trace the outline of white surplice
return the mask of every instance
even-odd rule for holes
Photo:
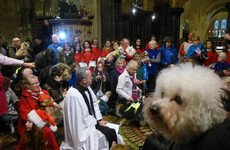
[[[98,130],[94,127],[97,123],[97,121],[98,120],[102,119],[102,116],[99,110],[99,109],[96,97],[91,88],[89,87],[90,92],[92,97],[96,115],[97,120],[93,117],[95,116],[93,116],[89,114],[88,109],[83,97],[78,90],[72,87],[68,90],[64,102],[64,115],[63,113],[64,119],[64,126],[65,138],[64,142],[62,142],[60,149],[63,150],[108,150],[109,148],[108,142],[104,134],[103,134]],[[85,92],[89,99],[88,95],[89,96],[87,92]]]
[[[103,119],[99,109],[96,96],[90,87],[88,87],[89,90],[92,97],[95,114],[97,119],[93,116],[89,114],[88,109],[83,97],[80,92],[76,89],[72,87],[68,90],[68,91],[65,98],[64,103],[63,111],[65,139],[62,143],[60,147],[61,150],[109,150],[109,145],[105,135],[95,128],[96,123],[97,125],[97,120]],[[124,142],[122,138],[118,133],[117,136],[117,140],[118,144],[124,144]],[[89,96],[88,92],[85,92],[86,95],[89,100]]]

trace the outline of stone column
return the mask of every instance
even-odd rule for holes
[[[228,11],[227,26],[227,32],[230,32],[230,2],[229,2],[225,4],[225,7]]]
[[[172,16],[172,21],[170,27],[171,25],[172,36],[174,40],[174,44],[177,49],[179,49],[179,40],[180,24],[180,17],[184,10],[183,8],[173,7],[175,8],[171,8],[170,11],[170,12]]]

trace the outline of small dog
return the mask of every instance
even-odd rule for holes
[[[200,66],[193,66],[191,63],[181,64],[181,65],[165,69],[160,73],[157,79],[156,84],[156,88],[155,92],[153,96],[146,99],[146,103],[144,109],[144,117],[148,123],[161,133],[168,139],[177,143],[188,143],[192,141],[203,134],[209,129],[213,127],[219,123],[222,123],[227,113],[224,111],[222,103],[220,103],[220,98],[222,83],[219,77],[211,70],[207,68]]]
[[[124,125],[122,124],[128,125],[134,122],[138,122],[141,126],[145,125],[146,123],[144,120],[142,112],[144,101],[144,100],[139,101],[141,102],[135,103],[123,102],[127,100],[121,100],[116,103],[116,115],[122,118],[120,121],[120,125]]]
[[[28,51],[29,45],[27,42],[23,42],[20,47],[20,48],[16,53],[15,55],[18,56],[22,55],[27,56],[28,55]]]
[[[56,121],[57,117],[55,113],[54,107],[55,108],[59,109],[57,110],[62,110],[62,107],[58,104],[54,102],[53,97],[52,99],[49,95],[43,94],[42,93],[39,97],[40,105],[40,109],[43,110],[44,110],[48,113],[53,117],[54,121]]]
[[[142,62],[147,63],[148,63],[148,64],[150,68],[152,64],[151,64],[148,52],[146,51],[141,54]]]

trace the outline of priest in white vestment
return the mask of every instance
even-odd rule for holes
[[[96,97],[90,86],[92,82],[92,78],[90,70],[84,67],[78,69],[76,73],[78,83],[75,84],[78,86],[74,86],[69,89],[66,95],[64,102],[64,127],[65,139],[62,143],[60,149],[63,150],[109,150],[109,145],[111,146],[108,141],[105,135],[95,127],[98,126],[105,126],[107,122],[102,120],[102,116],[99,109]],[[113,142],[124,144],[121,136],[118,133],[117,136],[113,138],[118,140]],[[88,98],[88,101],[84,100]]]

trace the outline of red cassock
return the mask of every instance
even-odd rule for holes
[[[75,62],[80,63],[81,62],[85,62],[85,60],[84,56],[80,53],[75,53]]]
[[[227,54],[227,58],[226,60],[229,64],[230,62],[230,50],[228,50]]]
[[[99,48],[95,47],[92,46],[92,51],[93,55],[92,60],[97,61],[98,59],[101,55],[101,53],[102,53],[100,48],[98,47]]]
[[[208,59],[204,64],[206,66],[208,66],[213,63],[216,63],[218,59],[218,56],[216,52],[208,51],[207,50],[207,54],[209,58]]]
[[[25,88],[23,88],[21,98],[20,96],[20,101],[18,106],[19,114],[20,114],[18,126],[18,130],[20,137],[22,136],[25,129],[25,125],[27,121],[28,117],[27,119],[27,114],[32,110],[36,110],[40,108],[39,104],[39,100],[34,98],[35,97],[33,97],[27,92]],[[42,92],[45,94],[49,95],[50,94],[46,91],[42,89]]]
[[[112,51],[109,49],[104,49],[106,50],[102,50],[101,57],[105,57]]]
[[[92,53],[90,49],[86,49],[84,53],[84,49],[82,52],[82,54],[84,58],[86,63],[87,63],[88,66],[91,59],[92,61],[93,59],[93,51]]]
[[[140,53],[141,54],[146,50],[143,48],[136,48],[136,52]]]

